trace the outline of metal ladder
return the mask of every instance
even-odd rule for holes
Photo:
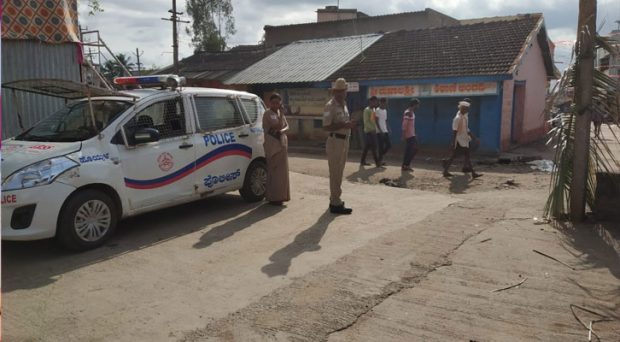
[[[132,76],[131,72],[119,60],[106,43],[102,40],[99,30],[82,30],[80,27],[80,38],[84,51],[84,63],[89,69],[85,74],[85,81],[89,84],[99,86],[110,89],[114,89],[114,86],[103,76],[101,68],[103,64],[110,60],[114,61],[123,69],[123,76]]]

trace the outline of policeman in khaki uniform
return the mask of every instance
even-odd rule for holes
[[[356,126],[356,122],[351,119],[346,104],[346,94],[348,85],[344,78],[338,78],[332,90],[332,99],[326,104],[323,116],[323,128],[329,132],[326,144],[326,151],[329,169],[330,187],[330,212],[336,214],[352,214],[352,209],[346,208],[341,198],[342,191],[341,187],[344,169],[346,163],[349,146],[349,138],[351,134],[351,129]]]

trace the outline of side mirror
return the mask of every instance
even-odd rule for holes
[[[160,134],[158,130],[153,128],[140,128],[133,133],[131,141],[132,145],[136,145],[154,142],[158,142],[160,138]]]

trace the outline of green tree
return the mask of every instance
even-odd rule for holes
[[[117,60],[111,59],[106,61],[101,68],[102,73],[107,79],[111,80],[115,77],[123,76],[127,76],[126,73],[121,65],[123,65],[127,70],[131,72],[135,65],[131,60],[131,57],[122,53],[120,53],[115,56]]]
[[[90,16],[94,15],[98,12],[104,12],[104,9],[101,7],[100,0],[88,0],[88,4],[87,5],[89,9],[89,14]]]
[[[192,36],[192,41],[195,51],[224,51],[227,46],[227,39],[236,32],[231,0],[187,0],[186,4],[187,12],[192,18],[191,28],[186,28],[186,32]]]

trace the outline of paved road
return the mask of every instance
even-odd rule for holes
[[[104,248],[80,254],[67,253],[48,242],[24,243],[4,243],[2,252],[3,332],[6,341],[154,341],[177,340],[187,331],[203,327],[206,322],[224,317],[287,285],[295,279],[334,262],[382,235],[405,228],[458,200],[447,196],[426,192],[349,183],[345,184],[345,200],[355,208],[355,215],[337,218],[326,212],[328,193],[327,179],[291,173],[293,199],[285,209],[265,205],[246,204],[235,193],[130,219],[123,222],[116,236]]]
[[[419,341],[586,341],[587,333],[569,310],[572,303],[614,320],[594,324],[603,341],[620,341],[620,238],[616,222],[577,227],[543,224],[538,219],[545,201],[548,175],[529,171],[516,172],[488,166],[482,179],[471,181],[459,174],[451,180],[440,178],[436,169],[416,169],[414,176],[401,174],[397,168],[360,170],[353,160],[347,167],[346,176],[349,181],[376,183],[380,177],[398,178],[399,185],[437,189],[440,193],[346,182],[345,201],[356,209],[353,216],[335,218],[326,212],[327,178],[291,173],[293,200],[285,209],[242,202],[237,195],[227,195],[123,221],[117,236],[104,248],[81,254],[68,254],[48,242],[3,245],[3,332],[6,341]],[[292,156],[290,169],[323,175],[325,160]],[[602,318],[577,308],[576,315],[586,323]],[[497,292],[492,292],[526,279],[521,286]],[[508,177],[514,180],[511,186],[500,186]],[[558,260],[532,252],[534,248]]]

